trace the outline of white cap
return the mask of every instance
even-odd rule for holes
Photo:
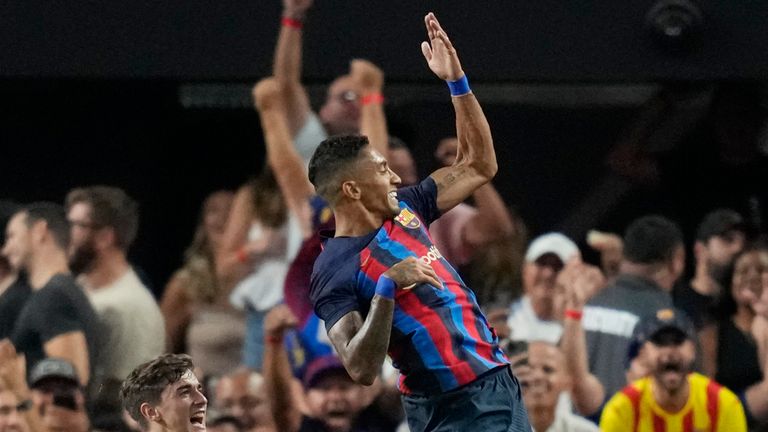
[[[555,232],[551,232],[540,236],[534,239],[530,244],[525,255],[525,260],[529,262],[535,261],[542,256],[548,253],[555,254],[564,264],[572,258],[580,255],[580,251],[575,243],[563,234]]]

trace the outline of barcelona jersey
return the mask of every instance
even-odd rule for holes
[[[653,380],[648,377],[634,382],[612,397],[603,410],[599,429],[608,432],[724,432],[746,432],[747,428],[744,410],[738,398],[731,391],[705,376],[692,372],[687,378],[690,387],[688,399],[684,407],[677,412],[668,412],[657,403],[652,392]]]
[[[412,288],[396,290],[393,322],[388,353],[401,374],[399,386],[404,394],[425,395],[444,393],[472,382],[481,375],[508,363],[498,344],[498,339],[479,308],[475,296],[434,245],[428,231],[429,224],[440,216],[436,203],[437,187],[432,178],[428,178],[419,184],[398,190],[399,214],[385,222],[379,229],[361,237],[333,237],[324,239],[324,249],[315,263],[311,281],[310,295],[316,314],[325,321],[326,329],[330,329],[342,316],[357,310],[364,318],[369,310],[379,276],[395,264],[408,257],[415,257],[433,268],[442,282],[442,290],[426,284],[418,284]]]

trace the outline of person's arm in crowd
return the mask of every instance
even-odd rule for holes
[[[85,335],[82,331],[78,330],[58,335],[45,342],[42,346],[47,357],[54,357],[66,360],[74,366],[80,380],[82,386],[86,386],[90,378],[90,371],[88,347]]]
[[[184,286],[185,280],[184,276],[176,273],[168,283],[164,291],[160,304],[160,309],[164,318],[166,333],[166,350],[171,353],[179,353],[183,352],[185,346],[187,329],[190,323],[192,315],[190,299]]]
[[[589,372],[585,332],[581,322],[581,316],[583,309],[591,294],[600,290],[605,284],[605,280],[600,270],[595,267],[585,264],[576,259],[569,262],[558,276],[558,284],[562,284],[565,291],[565,307],[564,326],[561,345],[564,354],[567,359],[566,367],[573,384],[571,391],[574,408],[582,415],[592,415],[599,409],[605,399],[605,390],[598,378]]]
[[[272,78],[266,78],[257,83],[253,90],[253,95],[255,106],[259,114],[264,135],[267,159],[289,210],[299,217],[306,236],[310,230],[311,210],[309,206],[309,200],[315,193],[314,188],[307,178],[307,171],[303,161],[293,145],[286,112],[277,79]]]
[[[274,229],[262,227],[263,233],[259,240],[249,241],[248,236],[254,219],[258,217],[255,211],[252,183],[248,182],[239,188],[235,196],[226,224],[219,250],[215,251],[216,257],[216,272],[220,286],[226,290],[232,289],[236,284],[250,273],[258,262],[271,247],[277,246],[273,243],[278,240]]]
[[[508,208],[500,195],[490,181],[476,190],[472,195],[477,211],[471,219],[462,225],[460,235],[469,250],[476,250],[494,240],[511,236],[515,233],[515,226]],[[455,161],[458,148],[458,139],[451,137],[442,140],[436,149],[435,156],[445,166],[451,166]]]
[[[447,211],[466,199],[481,186],[490,181],[495,175],[498,169],[490,128],[482,109],[474,95],[470,92],[451,97],[456,115],[456,128],[458,143],[456,158],[451,166],[441,168],[431,174],[437,186],[437,206],[441,212]],[[456,51],[448,37],[433,14],[429,13],[424,19],[430,42],[422,42],[422,51],[431,70],[441,79],[451,82],[459,81],[465,76]]]
[[[308,95],[301,82],[302,66],[302,47],[303,25],[307,10],[311,7],[313,0],[283,0],[283,8],[280,27],[274,59],[273,74],[280,89],[279,93],[282,98],[287,114],[290,137],[294,137],[303,125],[311,111]]]
[[[328,331],[329,337],[351,378],[356,382],[370,386],[379,375],[388,348],[392,325],[394,305],[394,292],[388,294],[378,293],[373,296],[369,312],[364,320],[358,311],[349,312],[338,320]],[[426,283],[436,287],[442,286],[433,269],[413,256],[399,262],[382,274],[395,283],[395,290],[418,283]]]
[[[587,235],[586,241],[589,246],[600,253],[601,264],[601,268],[605,276],[609,281],[614,279],[618,276],[623,254],[623,241],[621,237],[615,234],[603,232],[595,230],[590,230]]]
[[[388,153],[388,132],[383,103],[384,99],[382,94],[384,81],[384,74],[377,66],[367,60],[356,59],[350,63],[350,75],[357,86],[360,98],[360,133],[368,138],[369,142],[373,148],[386,157]]]
[[[278,305],[269,312],[265,318],[264,324],[265,340],[263,374],[270,407],[277,431],[291,432],[298,431],[301,423],[302,414],[294,398],[292,389],[293,381],[288,354],[283,343],[285,331],[297,325],[297,320],[285,305]]]
[[[26,380],[26,365],[24,355],[17,355],[16,350],[9,339],[0,340],[0,390],[5,389],[13,393],[19,403],[25,402],[31,400],[31,393]],[[24,411],[23,416],[29,428],[29,432],[48,432],[43,423],[38,410],[33,407]]]

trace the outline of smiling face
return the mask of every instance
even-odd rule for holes
[[[12,392],[5,390],[0,390],[0,432],[27,432],[27,428],[26,423],[23,417],[23,414],[19,408],[19,401]]]
[[[541,342],[534,342],[529,345],[526,359],[525,355],[515,362],[514,369],[522,385],[525,405],[530,410],[555,410],[560,393],[568,388],[569,382],[566,372],[563,354],[556,346]]]
[[[732,295],[737,304],[741,307],[745,307],[752,308],[752,298],[760,298],[763,290],[762,281],[762,275],[768,272],[768,251],[762,250],[753,250],[744,253],[735,260],[732,281]]]
[[[353,181],[358,190],[360,203],[371,213],[387,218],[395,216],[400,213],[397,197],[397,188],[401,183],[400,177],[391,170],[385,157],[369,146],[362,149],[353,174]]]
[[[316,384],[306,392],[307,403],[312,416],[324,422],[329,429],[335,431],[342,431],[349,430],[355,418],[363,407],[361,406],[364,394],[361,386],[353,382],[344,371],[329,373],[318,380]]]
[[[149,422],[158,424],[165,430],[173,432],[182,432],[205,431],[207,400],[202,391],[202,386],[194,374],[188,370],[178,381],[167,386],[161,394],[160,402],[154,407],[147,403],[142,406],[142,413]]]

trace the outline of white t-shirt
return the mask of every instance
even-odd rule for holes
[[[511,331],[511,340],[516,341],[542,341],[558,345],[563,332],[563,325],[558,321],[554,321],[542,320],[537,316],[532,308],[531,302],[529,297],[526,295],[511,305],[509,317],[507,322]]]
[[[124,380],[135,367],[165,352],[165,329],[164,320],[155,298],[140,280],[131,267],[126,273],[110,285],[85,291],[99,317],[104,330],[101,340],[108,345],[108,349],[101,349],[98,355],[97,372],[108,378]]]

